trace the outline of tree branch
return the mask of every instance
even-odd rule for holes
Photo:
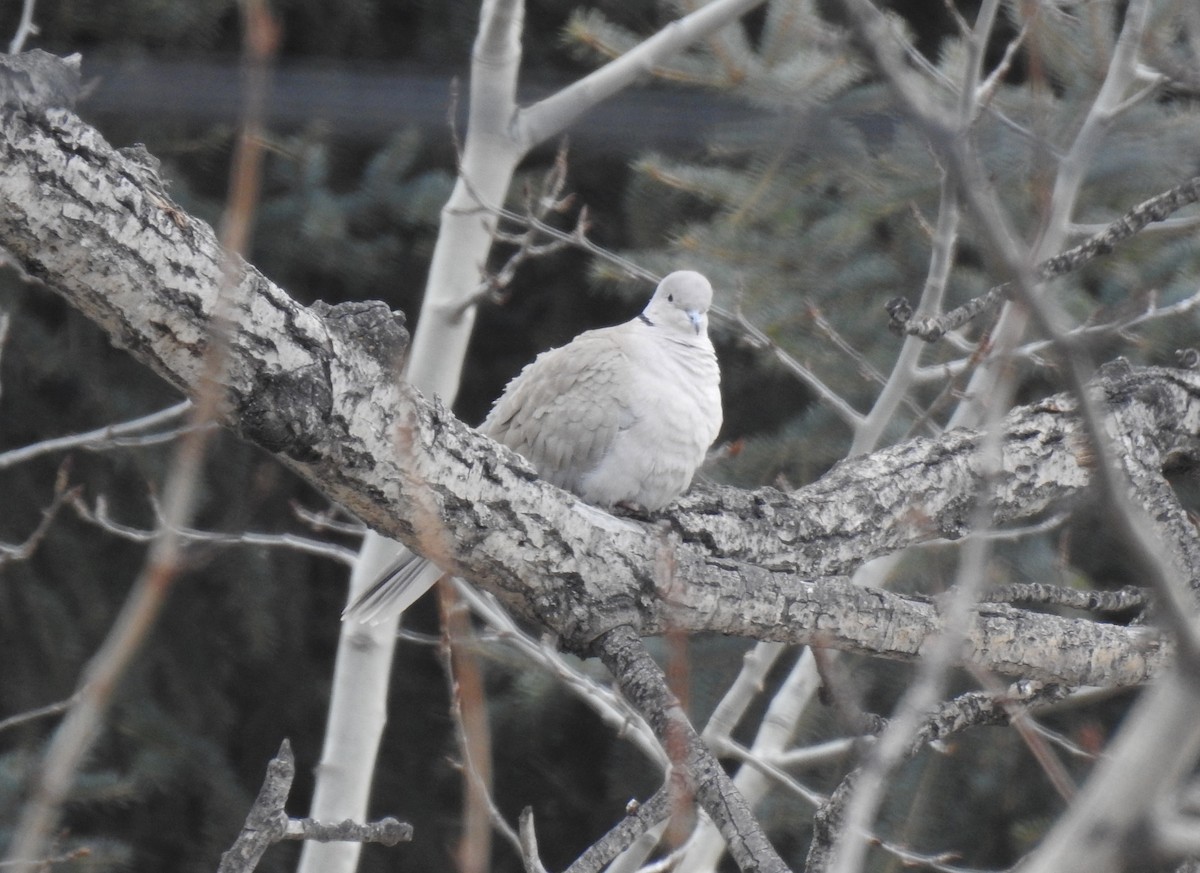
[[[595,640],[595,650],[618,682],[622,691],[645,717],[664,747],[671,748],[682,741],[683,759],[672,772],[672,777],[684,779],[688,791],[710,816],[728,843],[731,856],[743,871],[786,871],[787,867],[771,846],[748,805],[721,766],[696,733],[679,702],[667,687],[665,676],[646,650],[644,643],[632,628],[621,625]]]
[[[269,846],[286,839],[298,839],[322,842],[335,841],[374,842],[389,846],[412,839],[413,827],[390,817],[378,821],[361,824],[351,821],[324,823],[308,819],[289,819],[285,809],[295,774],[295,763],[289,740],[284,739],[276,756],[270,761],[259,793],[233,846],[222,855],[217,873],[251,873]]]
[[[674,507],[681,592],[676,602],[662,603],[652,575],[660,536],[651,528],[598,511],[537,479],[523,461],[455,420],[443,405],[394,380],[395,362],[406,348],[402,319],[377,303],[301,306],[247,265],[230,295],[232,334],[221,415],[226,425],[274,454],[333,499],[379,531],[419,547],[414,520],[431,496],[451,544],[454,570],[497,594],[509,607],[570,639],[586,641],[624,623],[654,634],[666,626],[811,642],[912,659],[940,622],[931,603],[876,591],[853,590],[840,578],[872,558],[921,542],[965,536],[980,477],[977,434],[963,429],[849,460],[807,488],[791,492],[697,488]],[[186,393],[199,390],[199,360],[220,281],[221,254],[209,228],[196,218],[181,225],[164,213],[161,186],[68,112],[31,116],[5,109],[0,137],[0,241],[26,270],[60,292],[144,362]],[[1157,669],[1166,653],[1154,632],[1028,613],[997,605],[976,611],[965,658],[987,669],[1071,683],[1126,684],[1141,682]],[[1057,396],[1011,413],[1005,421],[992,517],[996,524],[1025,520],[1081,493],[1094,473],[1072,400]],[[1200,429],[1200,373],[1149,369],[1105,372],[1097,384],[1121,415],[1114,421],[1162,456],[1188,450]],[[412,455],[398,459],[393,434],[401,421],[411,434]]]
[[[940,705],[926,718],[906,751],[906,758],[912,758],[928,744],[973,727],[1008,724],[1027,712],[1062,700],[1066,691],[1060,687],[1021,682],[1015,685],[1004,694],[998,695],[970,692]],[[825,873],[830,863],[835,840],[842,829],[847,805],[863,773],[863,768],[859,767],[847,774],[827,801],[814,815],[814,835],[805,866],[807,873]]]
[[[1040,279],[1051,279],[1079,269],[1099,256],[1111,253],[1116,244],[1132,237],[1152,223],[1163,221],[1176,211],[1200,200],[1200,177],[1194,177],[1139,204],[1082,243],[1037,264],[1036,273]],[[1013,283],[1004,283],[952,310],[936,316],[915,317],[907,298],[895,297],[885,305],[890,318],[889,326],[894,332],[917,337],[928,342],[937,341],[949,331],[961,327],[981,314],[993,310],[1014,296]]]

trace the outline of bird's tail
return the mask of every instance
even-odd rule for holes
[[[394,618],[407,609],[422,595],[432,587],[443,574],[437,566],[405,548],[396,561],[373,583],[346,608],[342,615],[343,620],[353,621],[373,625]]]

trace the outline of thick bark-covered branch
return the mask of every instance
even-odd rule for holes
[[[656,589],[654,568],[663,543],[657,528],[605,515],[537,479],[522,460],[459,422],[437,400],[428,400],[396,378],[406,339],[401,319],[378,303],[302,307],[248,265],[232,291],[223,419],[231,429],[268,450],[377,530],[419,548],[416,526],[433,511],[441,519],[455,570],[500,595],[513,608],[581,645],[622,624],[653,634],[667,626],[825,644],[896,657],[915,657],[940,624],[935,606],[918,599],[851,587],[841,578],[871,558],[931,539],[963,537],[982,475],[977,433],[958,431],[845,461],[817,483],[793,492],[699,488],[672,510],[679,592],[667,603]],[[0,243],[22,268],[66,297],[121,344],[187,394],[196,390],[202,352],[209,340],[223,257],[209,228],[172,205],[146,160],[129,160],[68,111],[28,113],[9,107],[0,119]],[[1161,665],[1166,652],[1155,632],[1040,615],[989,604],[978,611],[963,657],[988,669],[1071,683],[1122,684],[1141,682]],[[1001,480],[995,485],[995,523],[1027,519],[1078,494],[1090,480],[1088,451],[1070,399],[1059,397],[1013,411],[1005,421]],[[1108,399],[1114,427],[1135,431],[1127,443],[1151,448],[1159,457],[1190,448],[1200,428],[1200,375],[1188,371],[1115,369],[1098,380]]]

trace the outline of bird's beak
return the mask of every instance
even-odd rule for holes
[[[705,314],[696,310],[686,310],[685,313],[688,319],[694,327],[696,333],[699,334],[703,331]]]

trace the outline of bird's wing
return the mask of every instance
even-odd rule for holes
[[[626,348],[630,339],[629,324],[585,332],[565,346],[545,352],[512,380],[481,427],[481,431],[521,454],[532,463],[542,477],[564,489],[578,491],[579,480],[602,461],[619,432],[632,426],[638,415],[629,401],[633,379],[632,364]]]

